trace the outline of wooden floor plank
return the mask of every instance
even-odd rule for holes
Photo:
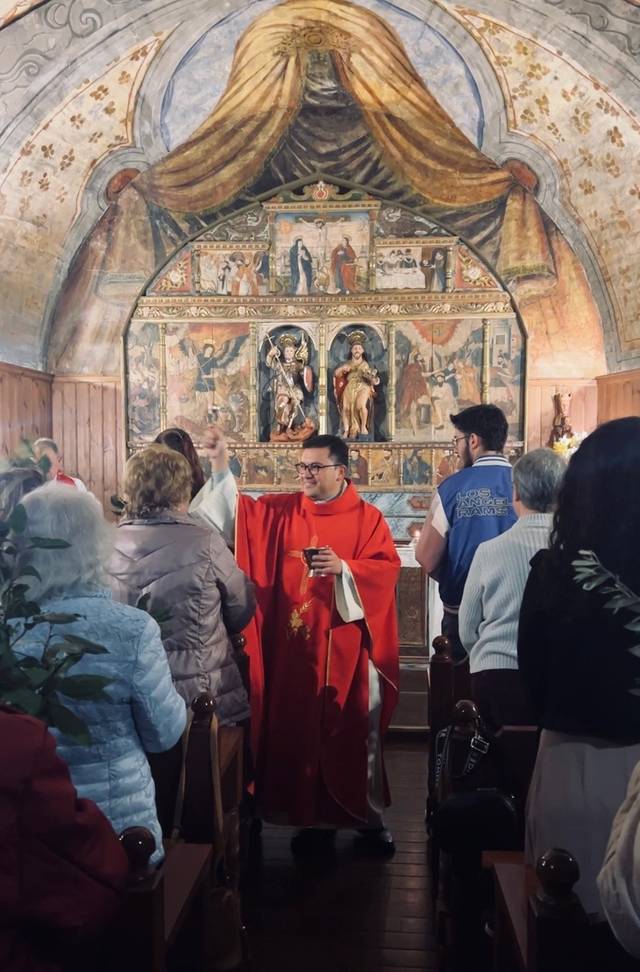
[[[260,853],[252,861],[243,892],[250,944],[252,972],[363,972],[429,972],[436,969],[436,941],[432,918],[424,823],[426,743],[396,736],[387,747],[386,756],[394,803],[385,818],[395,837],[397,852],[392,858],[380,859],[364,857],[355,852],[352,831],[337,834],[335,857],[322,866],[309,867],[294,860],[289,846],[293,829],[267,825],[263,830]]]

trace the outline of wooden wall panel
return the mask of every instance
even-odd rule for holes
[[[125,457],[123,430],[123,407],[120,380],[99,377],[61,376],[53,380],[53,437],[63,450],[65,471],[82,479],[90,490],[103,504],[106,513],[110,512],[110,497],[119,491]]]
[[[570,391],[572,395],[570,417],[570,423],[574,432],[578,433],[593,431],[598,421],[598,388],[595,379],[563,379],[546,378],[529,380],[527,391],[527,450],[547,445],[551,430],[554,416],[553,395],[560,391]]]
[[[600,376],[596,379],[598,392],[598,422],[601,423],[613,419],[633,415],[640,416],[640,369]]]
[[[14,452],[18,447],[22,438],[33,440],[43,436],[50,437],[52,432],[52,375],[7,364],[0,363],[0,456],[6,456]]]

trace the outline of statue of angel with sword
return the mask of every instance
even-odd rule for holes
[[[305,396],[312,393],[314,385],[313,371],[309,365],[309,349],[305,335],[301,332],[298,341],[293,333],[285,333],[274,343],[268,333],[267,339],[270,346],[266,356],[266,364],[275,373],[272,380],[273,418],[270,441],[303,441],[316,431],[316,424],[304,409]]]

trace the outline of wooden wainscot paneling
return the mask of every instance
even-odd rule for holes
[[[50,374],[8,364],[0,363],[0,455],[5,456],[12,454],[19,446],[22,439],[34,440],[42,436],[50,437],[52,426],[51,406],[52,396],[52,378]]]
[[[570,392],[572,396],[569,419],[574,433],[590,432],[595,428],[598,421],[598,388],[595,379],[530,378],[527,385],[527,414],[526,445],[529,450],[548,445],[554,417],[554,408],[553,397],[556,392]]]
[[[103,503],[105,512],[110,513],[110,497],[118,492],[125,460],[122,389],[119,379],[87,376],[62,376],[54,378],[52,399],[53,435],[64,457],[65,471],[82,479],[92,493]]]
[[[596,379],[598,398],[598,424],[617,418],[640,415],[640,369],[625,371],[601,376]]]

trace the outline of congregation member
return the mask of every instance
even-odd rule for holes
[[[115,548],[108,567],[114,597],[134,606],[143,595],[150,595],[147,607],[152,613],[168,611],[169,617],[162,627],[162,636],[175,686],[188,705],[201,692],[209,692],[216,699],[218,720],[223,724],[237,723],[249,717],[249,704],[229,637],[245,628],[256,610],[253,584],[239,568],[218,530],[207,523],[193,519],[188,512],[193,480],[192,467],[182,454],[164,445],[152,445],[128,459],[125,470],[123,489],[126,504],[125,513],[116,530]]]
[[[359,847],[373,853],[393,853],[393,838],[384,826],[383,807],[390,801],[382,764],[381,741],[398,697],[398,641],[394,591],[400,564],[386,521],[377,509],[363,501],[346,477],[349,461],[348,446],[337,436],[317,435],[304,442],[296,469],[301,479],[301,492],[265,495],[255,501],[239,494],[228,464],[222,431],[212,428],[206,437],[214,473],[197,500],[197,510],[218,525],[231,543],[235,526],[237,559],[256,584],[258,606],[254,625],[247,629],[251,684],[252,744],[256,765],[256,793],[259,812],[268,820],[301,828],[291,843],[295,854],[330,852],[336,828],[360,829]]]
[[[76,948],[92,941],[116,914],[128,872],[128,860],[109,821],[91,800],[79,799],[70,779],[68,767],[56,752],[55,740],[43,722],[0,705],[0,763],[3,772],[0,793],[0,969],[30,972],[64,972]]]
[[[416,560],[430,576],[439,582],[439,591],[443,606],[442,634],[451,640],[454,660],[460,662],[467,658],[460,639],[458,614],[466,579],[475,553],[479,545],[508,531],[517,519],[512,504],[512,473],[510,463],[503,454],[509,426],[503,413],[496,405],[475,405],[449,417],[456,431],[452,443],[463,468],[446,479],[438,486],[415,549]]]
[[[68,543],[63,549],[32,549],[28,558],[42,580],[30,579],[30,592],[45,613],[76,614],[76,621],[55,625],[44,622],[25,632],[19,642],[21,653],[40,656],[53,636],[75,635],[105,647],[105,654],[86,653],[73,667],[73,675],[100,675],[110,680],[101,695],[92,700],[81,700],[65,696],[63,703],[87,725],[92,741],[88,746],[72,743],[54,728],[59,754],[69,765],[71,776],[80,796],[95,800],[118,833],[130,826],[145,826],[153,833],[157,849],[152,862],[162,858],[162,836],[155,809],[155,789],[146,753],[158,753],[172,748],[180,738],[186,723],[185,704],[174,688],[158,625],[147,613],[114,601],[106,585],[104,569],[111,551],[112,533],[94,497],[53,481],[28,494],[22,501],[28,517],[24,537],[48,537]]]
[[[86,492],[86,486],[79,478],[68,475],[64,470],[63,457],[56,442],[52,439],[48,438],[39,438],[33,445],[33,449],[36,460],[39,461],[44,457],[48,461],[49,465],[46,475],[47,479],[56,481],[67,485],[74,486],[82,492]]]
[[[640,960],[640,764],[638,762],[631,777],[625,799],[615,816],[605,855],[603,866],[598,877],[598,885],[602,907],[614,935],[629,955]]]
[[[548,547],[557,495],[566,467],[565,459],[549,448],[540,448],[524,454],[513,467],[513,504],[518,520],[508,531],[481,544],[476,550],[465,585],[459,615],[460,639],[469,656],[471,679],[471,697],[478,706],[486,725],[495,732],[504,725],[532,725],[537,721],[524,692],[518,668],[517,649],[518,622],[523,593],[533,556],[541,549]]]
[[[640,561],[637,544],[640,533],[640,416],[606,422],[589,435],[571,458],[559,494],[549,549],[535,554],[523,596],[518,635],[518,659],[522,680],[542,732],[528,799],[526,849],[530,862],[551,847],[564,847],[574,853],[582,872],[576,890],[588,914],[603,918],[595,879],[602,865],[613,818],[623,800],[633,770],[640,757],[640,660],[637,656],[638,635],[626,627],[635,615],[625,607],[625,599],[640,593]]]
[[[191,500],[197,495],[204,485],[206,478],[191,436],[184,430],[178,427],[172,427],[160,432],[156,438],[154,443],[164,445],[178,452],[186,458],[191,468],[192,476]]]

